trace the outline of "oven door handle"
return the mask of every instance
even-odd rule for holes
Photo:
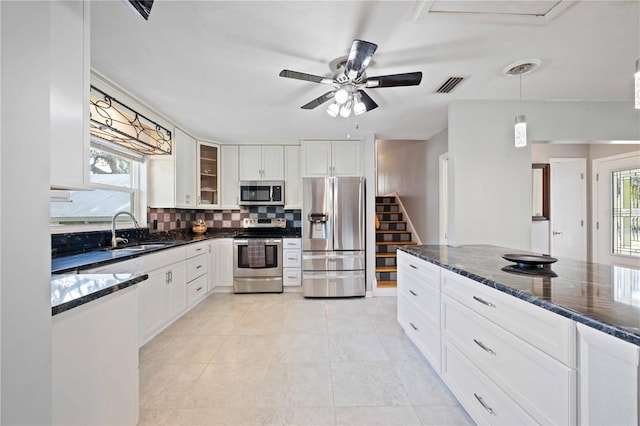
[[[265,238],[262,239],[264,243],[269,245],[278,244],[282,244],[282,239],[280,238],[275,239],[271,238],[264,239]],[[248,239],[234,239],[234,244],[239,245],[248,245]]]

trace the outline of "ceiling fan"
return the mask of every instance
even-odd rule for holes
[[[379,107],[376,103],[363,89],[370,89],[382,87],[415,86],[421,84],[422,72],[405,73],[373,77],[367,77],[366,70],[378,46],[373,43],[356,39],[353,43],[348,57],[342,67],[338,66],[338,73],[334,78],[324,77],[284,69],[280,72],[279,76],[318,83],[332,86],[332,89],[301,107],[303,109],[313,109],[333,99],[333,103],[328,107],[327,112],[332,117],[339,115],[346,118],[350,116],[352,111],[356,116]]]

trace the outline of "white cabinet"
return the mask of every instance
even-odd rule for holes
[[[575,324],[568,319],[447,270],[441,270],[441,325],[442,343],[450,348],[455,347],[462,358],[466,360],[472,369],[477,369],[476,376],[489,383],[486,387],[497,387],[536,422],[542,424],[576,424]],[[453,388],[464,388],[467,384],[457,383],[456,375],[449,370],[442,378]],[[484,396],[477,390],[477,394],[496,412],[494,401]],[[475,422],[482,423],[494,417],[474,417]],[[464,392],[458,395],[454,389],[455,395],[465,399]]]
[[[239,147],[234,145],[221,145],[220,150],[220,209],[239,209],[239,202],[238,198],[239,194]]]
[[[195,305],[205,297],[208,291],[208,284],[207,284],[209,272],[210,246],[210,241],[202,241],[204,242],[194,243],[187,246],[186,274],[187,288],[187,302],[189,306]]]
[[[268,146],[270,145],[258,146],[247,145],[239,147],[239,174],[240,180],[284,180],[284,153],[283,146]]]
[[[52,416],[54,425],[136,425],[138,420],[138,396],[139,382],[138,359],[138,337],[136,325],[138,317],[138,302],[137,298],[138,284],[61,313],[52,317]]]
[[[173,134],[173,155],[155,155],[149,157],[148,178],[148,203],[150,207],[172,207],[195,208],[197,199],[196,194],[196,175],[197,171],[196,164],[196,155],[197,145],[196,140],[176,127]]]
[[[427,262],[404,252],[398,251],[397,255],[398,267],[398,321],[436,371],[440,372],[441,357],[440,326],[440,268]]]
[[[580,424],[607,425],[627,425],[638,424],[639,420],[640,382],[640,347],[624,341],[582,324],[577,324],[579,354],[578,355],[579,386],[578,415]]]
[[[219,153],[219,145],[201,141],[197,141],[197,190],[198,194],[197,203],[197,207],[202,208],[212,208],[219,205],[219,178],[220,174]]]
[[[175,175],[175,186],[176,190],[175,199],[175,203],[176,207],[192,208],[196,206],[196,140],[178,128],[175,128],[174,137]]]
[[[177,247],[144,256],[145,269],[150,278],[140,284],[140,345],[146,343],[180,315],[185,310],[187,303],[186,276],[186,268],[185,264],[186,252],[185,247]]]
[[[215,278],[215,287],[229,287],[233,286],[233,239],[229,238],[213,239],[213,245],[214,257],[216,261],[214,274]]]
[[[284,147],[285,169],[285,209],[300,209],[302,204],[301,152],[300,145],[290,145]]]
[[[82,189],[88,184],[89,148],[89,88],[90,84],[89,69],[90,60],[89,56],[90,46],[89,15],[90,1],[53,1],[49,3],[50,9],[50,69],[51,73],[50,86],[50,183],[52,188],[61,189]]]
[[[311,141],[309,140],[301,142],[302,172],[302,177],[335,176],[362,176],[361,159],[362,144],[361,140],[353,140],[319,141]]]
[[[302,261],[301,242],[301,238],[283,238],[283,286],[301,286],[301,267]]]

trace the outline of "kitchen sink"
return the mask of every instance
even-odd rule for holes
[[[151,250],[157,249],[165,247],[176,244],[175,242],[157,242],[153,243],[144,243],[136,245],[126,247],[114,248],[108,250],[116,253],[133,253]]]

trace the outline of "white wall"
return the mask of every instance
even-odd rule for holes
[[[630,102],[522,101],[454,101],[449,108],[449,174],[450,186],[449,209],[449,240],[452,245],[469,244],[492,244],[518,249],[529,250],[531,246],[531,208],[530,191],[531,145],[516,150],[513,144],[513,127],[515,116],[519,114],[527,114],[529,141],[557,141],[640,140],[640,116]]]
[[[365,208],[368,213],[365,216],[365,231],[366,239],[365,243],[366,249],[366,288],[367,292],[371,292],[374,288],[376,259],[375,261],[375,199],[376,183],[375,140],[375,134],[365,135],[362,139],[362,165],[363,175],[365,179]]]
[[[0,298],[1,423],[9,425],[45,425],[51,423],[51,316],[50,293],[49,173],[49,8],[47,2],[1,2],[1,77],[0,84],[2,95],[1,126],[0,187],[1,202],[0,221],[0,262],[2,266],[0,273]]]

